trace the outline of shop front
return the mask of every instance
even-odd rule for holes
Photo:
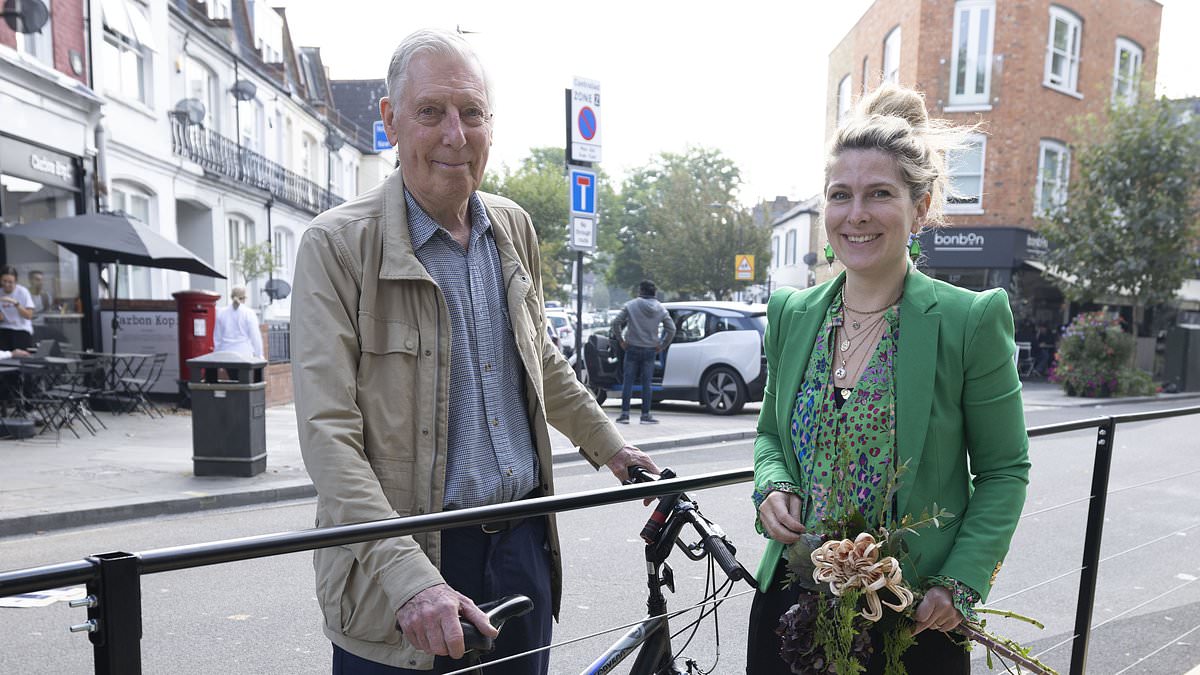
[[[52,338],[78,348],[92,347],[85,335],[84,309],[87,304],[88,269],[80,267],[77,255],[50,241],[8,235],[0,242],[3,264],[17,268],[17,282],[29,290],[34,302],[34,340]],[[8,136],[0,135],[0,221],[10,226],[75,215],[85,211],[83,159]]]
[[[1039,325],[1058,326],[1064,319],[1064,295],[1044,273],[1045,267],[1040,262],[1047,249],[1046,239],[1031,230],[1013,227],[990,227],[970,228],[949,227],[929,230],[919,235],[925,260],[921,267],[929,275],[957,286],[977,290],[1001,287],[1008,291],[1017,328],[1029,330]]]

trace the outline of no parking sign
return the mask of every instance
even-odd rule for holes
[[[575,77],[573,83],[571,102],[571,157],[574,161],[596,163],[601,162],[600,97],[600,85],[598,81]]]

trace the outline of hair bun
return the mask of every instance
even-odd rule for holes
[[[862,116],[869,116],[876,115],[888,117],[898,117],[905,120],[913,127],[925,126],[929,120],[924,98],[918,91],[889,83],[885,83],[865,97],[860,103],[860,108]]]

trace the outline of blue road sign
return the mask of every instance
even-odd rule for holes
[[[379,152],[388,151],[393,147],[387,136],[382,119],[374,122],[373,132],[374,142],[374,151]]]
[[[596,173],[579,169],[573,168],[570,171],[571,203],[571,212],[595,216],[597,211],[596,196]]]

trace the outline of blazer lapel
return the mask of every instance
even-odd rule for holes
[[[908,473],[914,477],[920,468],[933,400],[938,348],[940,313],[934,311],[937,300],[934,284],[922,273],[914,269],[908,275],[900,310],[900,337],[896,359],[896,400],[897,452],[899,465],[908,464]],[[898,497],[898,513],[907,513],[907,504],[913,480],[902,479]]]
[[[776,413],[780,439],[789,438],[791,420],[796,394],[809,361],[817,333],[823,324],[825,315],[835,295],[842,286],[845,272],[843,272],[818,293],[808,295],[798,307],[785,311],[784,329],[787,334],[780,336],[778,360],[780,365],[779,382],[776,388]]]

